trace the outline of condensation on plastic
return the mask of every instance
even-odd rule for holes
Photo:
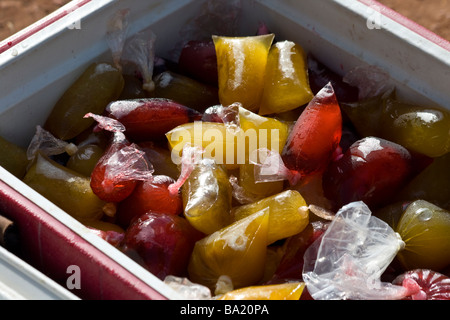
[[[359,201],[343,206],[336,214],[335,218],[327,229],[322,238],[315,241],[305,252],[304,259],[303,278],[310,294],[316,300],[396,300],[404,298],[408,293],[407,288],[380,281],[380,277],[394,258],[398,251],[404,247],[404,243],[400,236],[383,221],[371,215],[371,211],[363,202]]]

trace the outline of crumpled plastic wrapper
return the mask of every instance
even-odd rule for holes
[[[27,150],[27,156],[28,160],[33,160],[38,152],[40,152],[48,156],[52,156],[59,155],[65,153],[71,155],[77,152],[77,146],[72,143],[67,142],[57,138],[49,132],[38,125],[36,127],[36,131],[29,144]]]
[[[285,165],[281,156],[278,152],[273,151],[266,148],[260,148],[255,150],[254,150],[250,156],[250,162],[255,165],[254,169],[255,181],[258,182],[269,182],[287,180],[292,187],[297,184],[301,178],[301,175],[297,172],[288,169]]]
[[[110,48],[113,59],[114,65],[120,70],[122,69],[121,62],[122,55],[123,49],[127,35],[128,28],[129,22],[128,24],[129,9],[123,9],[115,13],[108,22],[106,39],[108,44]]]
[[[125,42],[122,57],[123,65],[132,65],[136,68],[143,80],[143,88],[148,91],[153,91],[155,87],[153,80],[153,76],[155,59],[155,50],[156,36],[151,29],[146,29],[134,35]]]
[[[151,29],[145,29],[128,38],[129,14],[130,9],[124,9],[116,12],[108,21],[106,39],[111,51],[115,66],[125,74],[135,75],[135,73],[142,77],[143,83],[143,88],[148,91],[153,91],[155,86],[153,79],[153,75],[155,60],[155,48],[156,36]]]
[[[407,288],[380,281],[380,277],[397,254],[405,245],[399,234],[393,230],[383,221],[371,215],[370,209],[363,202],[359,201],[344,206],[338,212],[321,239],[316,240],[305,252],[304,259],[303,277],[309,292],[315,300],[398,300],[404,298],[408,293]]]

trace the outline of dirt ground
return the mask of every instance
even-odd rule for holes
[[[377,0],[382,4],[393,9],[413,21],[425,27],[450,42],[450,0]]]
[[[69,0],[0,0],[0,41],[10,36],[59,8],[71,1]]]
[[[427,28],[445,39],[450,40],[450,0],[377,0],[381,3],[397,11],[403,15]],[[0,0],[0,40],[4,39],[57,9],[71,0]]]

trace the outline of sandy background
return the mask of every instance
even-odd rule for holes
[[[403,15],[427,28],[442,37],[450,41],[450,0],[379,0],[379,2],[397,11]],[[0,0],[0,40],[4,39],[57,9],[71,0]]]
[[[446,40],[450,41],[450,0],[379,0],[377,1],[393,9],[408,18],[432,31]]]
[[[0,0],[0,41],[10,36],[57,9],[71,1],[69,0]]]

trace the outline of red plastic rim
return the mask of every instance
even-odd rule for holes
[[[0,179],[0,211],[16,223],[20,232],[20,239],[22,247],[22,253],[28,263],[62,285],[61,281],[67,279],[67,267],[72,264],[79,266],[82,271],[81,287],[73,292],[84,299],[107,300],[119,299],[134,300],[167,300],[167,297],[145,283],[110,257],[84,239],[67,226],[52,216],[32,201],[24,196]]]

